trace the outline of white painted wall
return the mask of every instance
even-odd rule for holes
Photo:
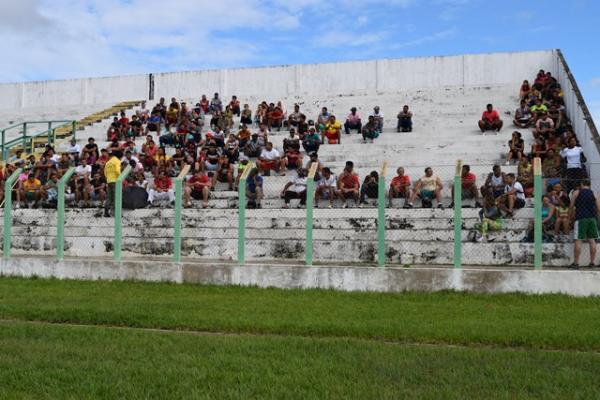
[[[492,85],[518,82],[540,68],[553,71],[557,68],[555,51],[546,51],[502,53],[438,57],[428,57],[318,64],[180,72],[154,74],[155,98],[161,97],[194,98],[219,91],[224,97],[234,94],[268,99],[305,94],[353,94],[369,92],[395,92],[407,89],[447,86],[464,86]],[[126,76],[5,84],[0,84],[0,109],[15,109],[61,105],[94,104],[104,104],[127,100],[147,99],[149,92],[149,75],[131,75]]]

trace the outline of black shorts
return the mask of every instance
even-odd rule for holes
[[[518,198],[516,200],[515,198],[514,208],[516,209],[520,209],[524,207],[525,205],[525,200]]]
[[[191,197],[196,200],[201,200],[203,197],[202,191],[200,190],[195,190],[195,189],[191,191]]]
[[[354,192],[343,192],[342,195],[343,198],[346,199],[353,199],[355,195],[354,196]]]

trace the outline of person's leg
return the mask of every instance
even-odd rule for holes
[[[168,197],[170,203],[174,203],[175,201],[175,193],[173,189],[169,189],[167,193]]]
[[[508,200],[508,213],[512,215],[515,201],[515,195],[510,194],[510,195],[507,196]]]
[[[184,206],[190,206],[191,200],[191,189],[189,186],[185,186],[184,188],[183,197]]]
[[[300,199],[300,205],[304,205],[306,204],[307,192],[306,190],[298,194],[298,196]]]
[[[148,203],[151,204],[152,204],[154,200],[156,195],[156,191],[154,189],[150,189],[148,192]]]
[[[348,134],[350,134],[350,125],[349,121],[346,121],[344,124],[345,133]]]
[[[210,189],[208,187],[204,186],[202,189],[203,207],[204,208],[208,207],[208,201],[210,193]]]
[[[579,264],[580,257],[581,251],[581,241],[577,239],[574,242],[574,264],[578,266]],[[577,235],[577,232],[574,233]]]
[[[362,205],[366,201],[367,189],[366,185],[362,185],[360,189],[359,200],[359,201]]]
[[[296,198],[296,192],[288,190],[286,190],[284,194],[284,202],[286,206],[289,206],[290,200]]]
[[[354,200],[355,205],[357,205],[359,204],[360,196],[359,190],[355,190],[352,192],[352,196]]]
[[[261,187],[257,187],[256,190],[256,202],[259,207],[263,198],[263,190]]]
[[[435,196],[437,201],[438,207],[442,205],[442,201],[441,190],[438,188],[436,188],[435,192]]]
[[[595,239],[589,239],[588,241],[590,249],[590,266],[595,266],[596,252],[597,250],[596,243]]]
[[[478,121],[478,125],[480,130],[481,130],[483,134],[486,130],[485,122],[483,120],[479,120],[481,121]]]

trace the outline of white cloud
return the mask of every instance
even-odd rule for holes
[[[317,47],[335,47],[348,46],[352,47],[363,46],[379,42],[387,37],[387,33],[383,32],[375,33],[354,33],[346,31],[341,31],[338,30],[334,31],[330,31],[319,36],[317,38],[313,44]]]
[[[455,36],[458,31],[456,27],[452,27],[452,28],[442,31],[427,35],[408,41],[391,45],[390,47],[394,49],[399,49],[421,45],[426,43],[433,42],[440,40],[445,40]]]

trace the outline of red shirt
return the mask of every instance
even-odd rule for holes
[[[193,176],[188,180],[188,184],[192,186],[194,190],[198,190],[196,191],[202,190],[203,187],[209,185],[209,179],[207,175],[201,175],[200,177],[194,176]]]
[[[166,177],[160,178],[155,178],[154,180],[154,184],[157,189],[163,190],[167,190],[171,188],[172,186],[172,182],[170,178],[165,176]]]
[[[391,184],[391,186],[396,187],[404,187],[411,184],[410,177],[406,175],[402,175],[404,176],[396,176],[392,179]]]
[[[492,112],[488,112],[487,110],[483,112],[482,116],[482,120],[486,120],[492,122],[499,119],[499,115],[497,111],[495,110],[490,111]]]
[[[462,184],[462,188],[468,188],[474,184],[475,184],[476,180],[476,175],[470,172],[468,174],[464,175],[462,175],[461,180]]]
[[[342,188],[347,189],[355,188],[359,186],[359,183],[358,176],[354,174],[350,175],[346,174],[343,174],[340,178]]]
[[[125,126],[129,125],[129,119],[126,117],[124,117],[119,120],[119,121],[121,124],[121,125]]]

